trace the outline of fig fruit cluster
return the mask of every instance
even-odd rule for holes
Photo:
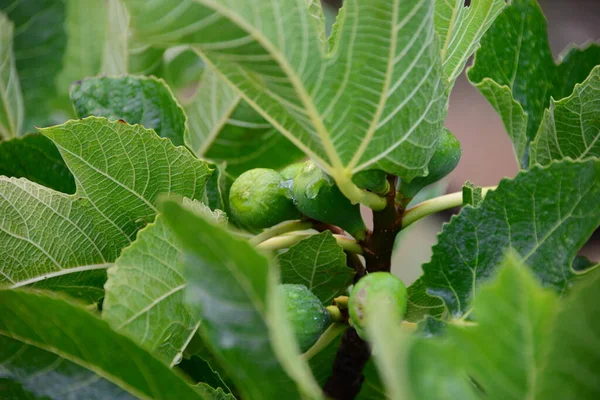
[[[360,213],[360,205],[354,205],[342,194],[332,178],[327,175],[311,160],[304,163],[292,164],[280,172],[270,169],[259,168],[250,170],[239,176],[234,182],[231,188],[229,197],[232,216],[237,223],[247,228],[254,229],[267,228],[284,221],[299,218],[303,215],[316,220],[338,226],[353,235],[358,236],[366,229]]]

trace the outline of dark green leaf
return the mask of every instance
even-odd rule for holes
[[[355,272],[346,265],[346,256],[342,248],[329,231],[327,231],[303,240],[291,247],[285,252],[276,257],[281,270],[281,283],[303,284],[317,296],[323,304],[328,305],[333,298],[345,292],[352,281]]]
[[[198,356],[194,355],[188,359],[185,358],[176,366],[181,370],[187,374],[194,382],[199,382],[204,383],[212,388],[221,388],[225,393],[229,393],[230,391],[226,384],[222,380],[218,372],[213,369],[209,362]]]
[[[452,325],[448,327],[451,340],[458,345],[455,354],[457,359],[464,358],[463,366],[471,377],[482,387],[489,400],[516,400],[532,398],[542,376],[540,372],[543,365],[550,333],[554,330],[552,326],[554,320],[558,298],[551,290],[543,289],[528,268],[512,253],[499,265],[498,273],[494,280],[481,289],[474,303],[474,313],[477,325],[472,327]],[[545,398],[567,399],[567,397],[553,395]],[[560,362],[558,358],[551,363]]]
[[[568,158],[576,160],[594,157],[600,158],[600,66],[593,69],[589,76],[583,83],[576,85],[572,95],[558,101],[551,100],[549,108],[545,113],[535,140],[531,143],[530,160],[530,165],[537,164],[546,165],[553,161]]]
[[[462,187],[463,206],[470,205],[476,207],[480,205],[483,200],[483,195],[482,188],[474,185],[472,182],[468,181]]]
[[[290,398],[299,398],[301,393],[285,371],[293,373],[302,390],[312,397],[320,397],[320,390],[312,380],[308,367],[298,356],[298,349],[294,341],[292,332],[278,306],[276,279],[276,270],[271,267],[268,259],[257,251],[246,241],[237,238],[221,228],[186,210],[172,200],[163,204],[164,214],[167,222],[175,232],[184,250],[184,263],[188,284],[185,289],[187,302],[202,322],[200,330],[208,345],[225,367],[244,397],[269,399]]]
[[[21,84],[25,109],[25,118],[22,133],[33,132],[36,126],[46,126],[54,122],[50,115],[57,97],[57,86],[55,82],[56,77],[63,67],[63,58],[66,48],[67,36],[64,24],[66,17],[66,6],[64,0],[0,0],[0,11],[6,12],[9,19],[13,22],[15,31],[13,47],[16,65]]]
[[[71,194],[75,192],[75,182],[72,175],[63,160],[58,150],[51,140],[40,134],[29,134],[23,137],[0,143],[0,175],[4,175],[8,177],[26,178],[31,181],[63,193]]]
[[[162,137],[168,138],[177,146],[183,144],[183,137],[186,127],[186,117],[183,111],[164,82],[158,79],[139,76],[87,78],[73,85],[70,94],[76,112],[79,117],[97,116],[115,120],[123,119],[130,124],[141,124],[146,128],[152,129]]]
[[[165,399],[203,399],[202,395],[164,364],[141,349],[128,339],[113,332],[105,322],[80,307],[61,298],[35,292],[9,291],[0,291],[0,359],[2,363],[2,375],[23,385],[24,389],[38,396],[45,396],[54,400],[62,400],[66,398],[87,399],[132,399],[137,398],[150,400]]]
[[[21,88],[16,68],[13,50],[13,25],[4,13],[0,12],[0,140],[7,140],[11,138],[19,136],[22,132],[23,116],[24,112]]]
[[[553,59],[548,42],[546,20],[536,0],[513,0],[497,18],[495,22],[482,39],[480,49],[476,52],[474,65],[468,71],[468,77],[488,100],[501,116],[506,129],[512,140],[519,163],[528,166],[526,158],[528,144],[534,139],[541,122],[544,110],[549,106],[551,97],[559,99],[569,95],[572,91],[575,84],[583,81],[595,65],[600,64],[600,46],[594,44],[583,50],[574,48],[562,58],[561,64],[557,65]]]
[[[477,285],[493,276],[506,249],[511,247],[519,253],[545,286],[551,286],[564,294],[573,275],[571,264],[577,253],[600,224],[600,161],[577,162],[565,161],[544,168],[536,166],[529,171],[522,172],[512,180],[503,180],[495,191],[489,193],[478,208],[466,207],[445,226],[434,249],[431,261],[424,265],[424,281],[428,293],[441,298],[452,317],[458,317],[469,311],[469,302],[473,299]]]

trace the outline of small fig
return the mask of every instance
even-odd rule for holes
[[[401,184],[400,191],[405,198],[412,198],[426,186],[436,182],[447,176],[451,172],[455,169],[460,159],[462,154],[459,141],[450,131],[444,128],[442,134],[439,139],[436,149],[428,165],[429,174],[427,176],[414,178],[411,182]]]
[[[319,221],[334,225],[340,227],[361,240],[365,227],[364,222],[361,216],[359,205],[354,205],[342,194],[332,178],[327,175],[312,161],[308,161],[303,166],[293,180],[293,195],[295,204],[302,214]]]
[[[349,298],[348,306],[350,321],[361,338],[365,339],[365,330],[369,316],[375,308],[380,307],[382,300],[390,304],[395,313],[401,317],[405,314],[407,306],[407,290],[402,280],[387,272],[375,272],[367,275],[358,281],[353,288]]]
[[[292,327],[301,352],[306,352],[319,338],[331,322],[331,318],[330,314],[317,297],[304,285],[292,284],[283,284],[278,287],[281,298],[284,303],[286,310],[286,315]]]
[[[295,207],[291,197],[290,183],[285,181],[277,171],[271,169],[257,168],[245,172],[238,177],[231,186],[229,197],[231,213],[234,220],[244,226],[252,229],[267,228],[284,221],[299,218],[300,214]]]
[[[387,173],[381,170],[364,170],[366,171],[361,171],[353,175],[352,178],[353,183],[359,188],[368,190],[372,192],[383,196],[387,194],[390,189],[390,185],[387,179]]]

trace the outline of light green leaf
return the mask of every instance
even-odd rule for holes
[[[476,50],[483,35],[489,28],[505,6],[505,0],[475,0],[470,2],[470,6],[465,6],[464,0],[437,0],[435,4],[435,25],[436,31],[440,37],[442,64],[443,62],[444,73],[451,86],[462,72],[468,59]]]
[[[540,125],[544,111],[550,105],[550,98],[559,99],[570,95],[575,84],[583,81],[595,65],[600,64],[600,46],[593,44],[583,50],[572,48],[560,61],[558,65],[554,62],[548,42],[546,20],[536,0],[513,0],[503,11],[481,40],[481,48],[476,52],[474,64],[468,71],[468,78],[482,93],[501,116],[506,129],[514,144],[516,156],[520,166],[528,167],[529,163],[527,157],[529,144],[534,138]]]
[[[474,303],[474,312],[477,325],[473,327],[461,327],[452,325],[448,327],[451,339],[458,344],[458,350],[464,358],[464,365],[468,373],[482,388],[489,400],[516,400],[533,398],[540,379],[549,337],[551,333],[558,300],[557,296],[551,291],[543,289],[528,268],[514,254],[510,254],[499,266],[497,278],[481,289]]]
[[[583,83],[576,85],[572,95],[559,101],[550,100],[550,108],[545,111],[540,128],[535,139],[531,144],[530,164],[547,164],[554,160],[569,158],[576,160],[594,157],[600,157],[600,66],[593,69],[589,76]]]
[[[155,206],[158,196],[164,193],[172,193],[197,199],[201,198],[210,170],[206,163],[198,160],[185,148],[176,148],[167,140],[159,138],[153,131],[121,123],[112,123],[100,118],[88,118],[41,130],[56,145],[74,176],[77,186],[76,195],[66,195],[22,179],[0,177],[0,213],[3,217],[0,226],[0,284],[15,287],[27,285],[68,291],[72,295],[85,296],[98,295],[104,282],[105,270],[118,256],[122,248],[133,242],[139,228],[154,220],[157,210]]]
[[[122,75],[128,73],[128,57],[129,15],[124,5],[121,0],[105,0],[106,6],[106,14],[107,18],[106,23],[105,38],[103,46],[102,64],[100,68],[100,72],[106,75],[111,76]],[[97,75],[95,73],[90,75]]]
[[[140,124],[147,128],[152,129],[162,137],[169,138],[176,146],[183,145],[183,138],[186,127],[186,117],[183,110],[164,81],[153,77],[133,76],[122,76],[120,77],[108,77],[88,78],[74,84],[71,88],[70,96],[78,117],[99,116],[114,120],[122,119],[130,124]]]
[[[600,385],[597,378],[598,368],[600,364],[600,310],[597,305],[598,293],[600,293],[600,274],[596,273],[586,281],[579,282],[565,302],[561,304],[554,324],[549,335],[549,351],[546,357],[547,361],[541,375],[541,383],[537,388],[536,398],[541,399],[555,398],[566,399],[597,399],[600,395]]]
[[[411,342],[411,337],[401,327],[401,316],[394,312],[398,310],[381,296],[380,300],[376,297],[372,300],[380,306],[376,308],[370,308],[371,313],[368,319],[366,330],[377,368],[386,389],[386,393],[393,399],[406,399],[409,382],[407,378],[407,357]],[[370,293],[375,297],[378,293]]]
[[[352,281],[355,272],[346,265],[346,256],[342,248],[329,231],[327,231],[303,240],[291,247],[285,252],[278,255],[277,260],[281,270],[281,283],[303,284],[317,296],[323,304],[327,305],[336,297],[345,292]]]
[[[351,181],[351,174],[370,168],[379,168],[408,180],[427,174],[427,164],[433,152],[446,110],[445,86],[443,82],[439,49],[433,25],[434,3],[430,1],[350,0],[345,3],[342,22],[338,23],[334,47],[326,54],[317,22],[309,13],[306,1],[289,0],[260,4],[239,0],[198,0],[177,6],[173,2],[159,1],[150,4],[142,0],[126,0],[138,38],[157,44],[187,44],[192,46],[270,123],[313,159],[336,180],[343,193],[355,202],[361,201],[378,208],[384,205],[374,194],[359,190]],[[378,49],[376,57],[372,51],[373,47]],[[172,22],[163,19],[168,14]]]
[[[63,193],[71,194],[75,192],[75,182],[71,173],[62,159],[58,150],[51,140],[40,134],[29,134],[21,138],[17,138],[0,143],[0,174],[9,177],[25,178],[36,183]]]
[[[301,398],[300,390],[310,397],[320,398],[320,390],[312,380],[308,367],[298,355],[298,349],[282,312],[276,293],[276,270],[270,267],[268,258],[256,251],[247,241],[237,238],[221,228],[186,210],[176,203],[168,200],[163,206],[166,221],[172,227],[184,249],[184,262],[188,285],[185,290],[187,302],[202,322],[200,330],[209,346],[224,366],[244,397],[269,399],[274,398]],[[287,376],[286,371],[296,379],[298,386]]]
[[[57,95],[56,77],[63,67],[63,56],[65,52],[67,39],[64,24],[66,17],[66,6],[63,0],[0,0],[0,10],[6,13],[9,19],[13,22],[15,31],[13,47],[16,66],[20,81],[25,109],[25,118],[21,133],[33,132],[36,126],[46,126],[52,122],[51,114]]]
[[[24,110],[20,84],[15,63],[15,57],[13,51],[13,25],[4,13],[0,12],[0,118],[0,140],[6,140],[20,135],[22,130],[23,116]]]
[[[457,361],[457,344],[444,342],[430,338],[415,338],[412,342],[408,351],[406,363],[407,377],[410,384],[411,399],[462,400],[472,400],[481,399],[472,383],[464,365]]]
[[[229,84],[222,80],[215,72],[208,68],[204,72],[194,97],[183,106],[188,117],[188,129],[185,139],[186,143],[198,157],[219,162],[227,162],[227,171],[235,177],[250,169],[257,167],[279,169],[302,157],[303,153],[246,103]]]
[[[56,78],[59,95],[68,97],[70,84],[86,77],[96,75],[99,71],[103,61],[102,45],[105,39],[107,21],[107,7],[106,0],[66,0],[66,23],[65,27],[68,39],[63,61],[64,68]]]
[[[108,271],[108,279],[105,287],[106,293],[103,305],[103,318],[117,331],[130,337],[137,343],[171,365],[177,364],[181,360],[183,351],[198,329],[199,321],[191,315],[184,303],[183,291],[186,285],[180,258],[182,252],[174,233],[166,226],[163,217],[159,215],[156,222],[139,231],[136,241],[124,251]]]
[[[201,399],[205,398],[190,385],[166,366],[126,338],[112,331],[107,323],[78,306],[61,298],[34,292],[10,291],[5,290],[0,293],[0,375],[23,385],[24,389],[45,399],[60,400],[67,398],[104,399]]]
[[[106,292],[103,304],[103,316],[115,330],[130,337],[136,342],[172,366],[180,362],[184,351],[196,333],[200,322],[193,317],[185,305],[183,293],[186,283],[183,273],[183,265],[181,261],[182,249],[174,233],[166,226],[163,216],[159,215],[154,223],[139,231],[136,240],[126,248],[108,271],[108,279],[104,287]],[[184,204],[186,208],[219,224],[227,224],[227,218],[222,212],[213,212],[201,202],[184,199]]]
[[[408,296],[407,311],[405,317],[406,320],[412,322],[418,322],[428,315],[438,318],[442,317],[444,315],[445,311],[444,303],[440,298],[431,296],[427,293],[427,287],[423,277],[421,277],[410,286],[408,288]]]
[[[494,275],[506,249],[510,247],[517,251],[544,285],[552,287],[562,294],[566,291],[573,276],[571,265],[577,253],[600,224],[600,161],[576,162],[565,161],[554,163],[545,168],[537,166],[528,171],[521,172],[513,180],[503,180],[495,191],[488,192],[484,201],[476,208],[467,206],[445,226],[434,249],[431,261],[423,266],[425,283],[428,293],[442,299],[451,316],[458,317],[468,312],[477,287],[482,282]]]

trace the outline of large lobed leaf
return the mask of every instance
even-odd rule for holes
[[[177,5],[167,1],[148,2],[140,0],[126,0],[137,36],[155,44],[189,44],[202,54],[205,60],[219,71],[262,116],[319,164],[338,181],[343,191],[357,202],[365,195],[351,190],[350,174],[370,168],[380,168],[399,175],[407,180],[427,174],[427,163],[434,149],[446,109],[445,85],[443,81],[439,47],[433,26],[434,4],[430,1],[351,0],[346,2],[327,51],[323,42],[319,20],[311,17],[308,6],[314,11],[315,3],[291,0],[262,3],[233,0],[222,1],[206,0],[188,1]]]
[[[518,252],[545,286],[550,286],[561,292],[565,292],[573,275],[571,264],[577,253],[600,224],[600,161],[591,160],[586,162],[556,162],[544,168],[537,166],[516,176],[513,180],[503,180],[495,191],[488,193],[484,201],[476,208],[466,207],[446,225],[439,236],[430,262],[424,265],[424,281],[428,293],[442,299],[451,316],[458,317],[468,312],[478,284],[493,276],[505,250],[510,247]]]
[[[488,100],[500,115],[514,146],[518,163],[526,168],[529,164],[527,157],[529,144],[535,137],[541,122],[544,111],[550,104],[550,98],[560,99],[571,94],[574,86],[585,79],[593,67],[600,63],[600,46],[593,44],[582,50],[573,48],[561,57],[560,64],[556,64],[552,56],[547,37],[546,20],[536,0],[514,0],[506,7],[483,37],[480,49],[476,52],[474,65],[468,70],[468,78]]]
[[[600,365],[600,310],[597,306],[598,293],[600,293],[600,275],[597,270],[585,281],[579,282],[571,294],[559,308],[549,340],[549,348],[544,369],[540,384],[536,389],[536,398],[541,399],[556,398],[569,399],[595,399],[600,397],[600,384],[597,379],[598,369]]]
[[[163,204],[165,218],[169,226],[173,229],[183,248],[185,272],[188,282],[186,289],[186,298],[194,313],[202,322],[200,330],[209,346],[228,371],[229,375],[246,398],[300,398],[302,392],[312,398],[320,398],[320,390],[313,380],[307,365],[298,357],[296,345],[277,296],[276,273],[265,256],[257,252],[247,241],[236,238],[225,230],[186,210],[172,200]],[[288,373],[295,378],[298,386],[289,378]]]
[[[355,272],[346,266],[346,256],[342,248],[329,231],[327,231],[303,240],[292,246],[285,252],[278,255],[277,260],[281,270],[281,279],[282,283],[300,284],[304,285],[309,289],[320,299],[323,304],[327,305],[337,296],[345,292],[352,281]]]
[[[70,96],[78,117],[98,116],[113,120],[121,119],[130,124],[142,124],[145,128],[153,130],[162,137],[168,138],[177,146],[183,145],[183,139],[186,129],[186,116],[183,110],[164,81],[153,77],[133,76],[122,76],[120,77],[108,77],[88,78],[76,83],[71,87]]]
[[[0,139],[5,140],[21,135],[24,110],[20,84],[16,68],[13,50],[13,37],[14,29],[12,24],[4,13],[0,12]]]
[[[67,291],[71,294],[97,300],[104,280],[105,270],[117,257],[122,249],[134,240],[137,230],[153,220],[157,210],[155,204],[158,196],[166,192],[199,200],[211,171],[206,163],[198,160],[187,149],[174,147],[168,140],[160,139],[154,132],[140,127],[93,117],[46,129],[41,131],[54,142],[75,178],[77,190],[73,196],[60,193],[23,179],[0,177],[0,254],[3,261],[0,271],[0,284],[16,287],[31,285]]]
[[[0,397],[4,398],[11,391],[18,390],[17,385],[22,385],[19,395],[29,392],[30,398],[59,400],[68,399],[182,399],[207,399],[164,364],[137,346],[128,339],[112,331],[107,323],[77,305],[62,298],[40,293],[2,290],[0,294],[0,377],[12,383],[5,387],[0,379]]]
[[[570,158],[575,160],[595,157],[600,159],[600,66],[594,68],[588,77],[583,83],[576,85],[572,95],[559,101],[551,99],[549,109],[546,110],[539,130],[534,141],[531,143],[530,164],[538,164],[545,165],[556,159]]]

